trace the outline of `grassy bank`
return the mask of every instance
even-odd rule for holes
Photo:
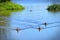
[[[53,12],[60,12],[60,4],[53,4],[49,6],[48,6],[47,10]]]
[[[23,6],[12,2],[2,2],[4,3],[0,3],[0,11],[3,10],[21,10],[25,9]]]
[[[2,2],[4,3],[0,3],[0,16],[10,16],[12,12],[21,11],[25,9],[24,6],[11,2]]]

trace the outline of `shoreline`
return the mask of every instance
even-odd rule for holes
[[[11,2],[3,2],[5,3],[0,3],[0,10],[24,10],[26,8],[24,6]]]

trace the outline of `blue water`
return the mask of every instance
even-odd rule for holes
[[[20,1],[18,2],[18,1],[15,1],[13,0],[13,2],[16,2],[17,4],[20,4],[23,5],[25,7],[25,10],[23,10],[22,12],[13,12],[9,18],[10,18],[10,21],[9,21],[9,27],[8,28],[4,27],[4,28],[6,28],[6,29],[0,29],[0,38],[1,40],[59,40],[60,38],[59,38],[60,37],[60,12],[57,12],[57,13],[48,12],[46,9],[47,9],[48,6],[51,5],[52,3],[48,3],[48,2],[46,3],[45,1],[44,3],[36,3],[36,1],[39,2],[38,0],[33,0],[33,1],[31,0],[32,2],[31,3],[25,3],[25,1],[24,0],[21,0],[21,3],[19,3]],[[43,29],[39,32],[39,30],[37,29],[38,27],[45,28],[45,25],[42,25],[43,23],[45,23],[45,22],[49,24],[46,26],[46,29]],[[19,29],[23,29],[22,30],[18,32],[15,30],[18,27]],[[26,0],[26,2],[30,2],[30,0],[28,1]],[[48,27],[51,27],[51,28],[48,28]],[[34,1],[35,3],[33,3]],[[32,12],[30,10],[32,10]]]
[[[17,2],[22,3],[60,3],[60,0],[12,0],[14,2],[16,2],[19,3]]]

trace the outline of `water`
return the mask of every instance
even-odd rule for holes
[[[0,22],[1,24],[6,24],[6,25],[2,25],[0,26],[0,40],[59,40],[59,37],[60,37],[60,12],[57,13],[48,12],[46,9],[49,5],[51,5],[52,3],[28,3],[28,4],[27,3],[19,3],[19,2],[16,3],[23,5],[23,6],[25,6],[25,10],[23,10],[22,12],[12,12],[12,14],[11,15],[6,17],[6,18],[5,17],[0,17],[4,19],[2,21],[4,21],[4,23],[2,23]],[[38,27],[45,28],[45,25],[42,24],[45,23],[45,22],[49,24],[46,26],[46,29],[43,29],[39,32],[39,30],[37,29]],[[18,31],[14,30],[18,27],[19,29],[23,29]],[[7,21],[4,21],[4,20],[7,20]],[[12,1],[15,2],[15,1]],[[6,19],[6,18],[8,18]],[[52,27],[50,28],[50,27]],[[31,11],[32,10],[32,11]],[[4,18],[5,18],[5,19]],[[6,23],[5,23],[6,22]]]

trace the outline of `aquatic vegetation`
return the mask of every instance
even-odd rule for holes
[[[11,2],[11,0],[0,0],[0,17],[8,17],[13,13],[11,12],[15,12],[20,11],[20,12],[25,9],[24,6]],[[0,26],[7,26],[8,25],[9,19],[1,18],[0,19]]]
[[[51,4],[53,5],[48,6],[47,10],[53,12],[59,12],[60,10],[60,4]]]
[[[0,3],[9,1],[10,2],[12,0],[0,0]]]
[[[2,2],[4,3],[0,3],[0,16],[10,16],[11,14],[11,12],[16,12],[20,11],[20,12],[24,10],[26,8],[24,6],[11,2]]]
[[[2,2],[4,3],[0,3],[0,11],[3,10],[21,10],[25,9],[24,6],[11,2]]]

